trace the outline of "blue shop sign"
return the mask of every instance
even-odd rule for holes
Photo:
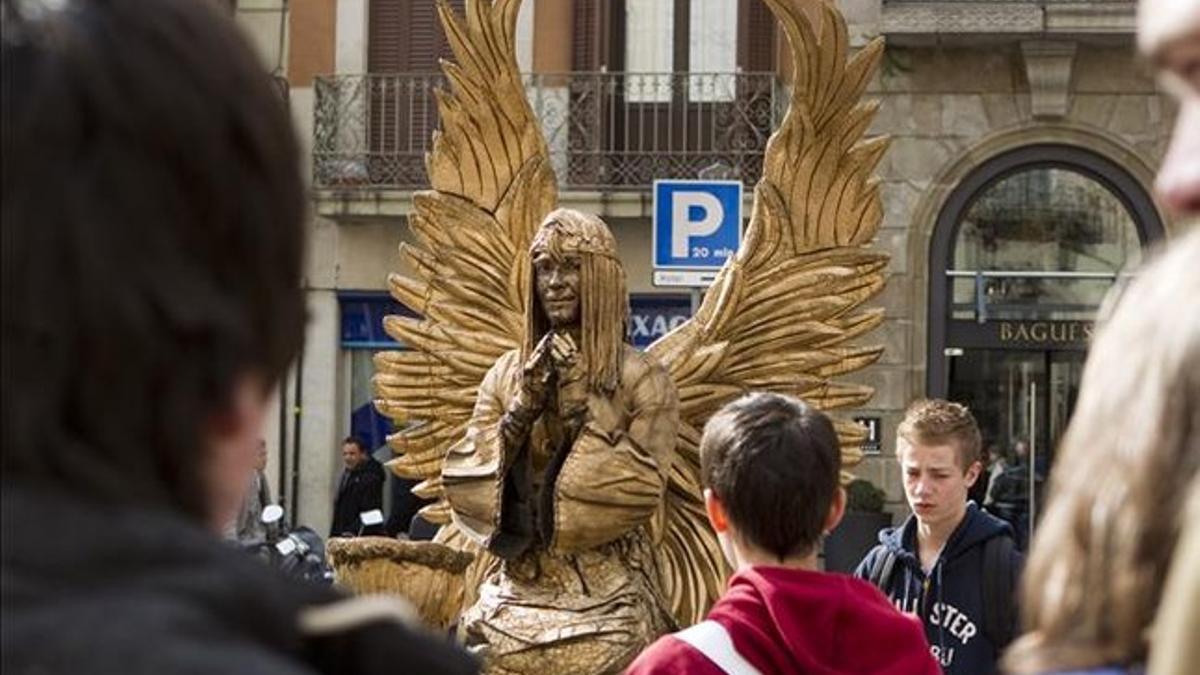
[[[630,322],[629,329],[631,342],[637,349],[644,349],[656,340],[685,322],[691,315],[691,301],[689,296],[676,294],[668,295],[633,294],[630,298]]]
[[[348,349],[395,349],[404,347],[384,331],[383,320],[387,315],[418,316],[385,293],[373,292],[341,292],[339,296],[341,319],[341,346]],[[632,294],[630,298],[630,317],[629,336],[634,347],[643,349],[687,320],[691,315],[690,296],[680,294]]]
[[[384,331],[383,318],[389,315],[398,315],[412,317],[418,316],[386,293],[348,291],[339,293],[341,344],[344,349],[394,349],[404,347]]]

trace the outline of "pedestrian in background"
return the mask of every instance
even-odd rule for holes
[[[384,525],[382,521],[376,524],[365,525],[361,518],[364,513],[378,510],[382,512],[385,475],[382,465],[370,455],[366,442],[357,436],[349,436],[342,442],[341,453],[345,467],[340,480],[334,503],[330,537],[347,537],[363,535],[384,535]]]
[[[995,479],[989,489],[987,510],[993,515],[1009,523],[1013,528],[1018,549],[1025,551],[1028,547],[1028,540],[1030,520],[1030,505],[1031,495],[1030,484],[1031,470],[1028,443],[1023,440],[1019,440],[1014,443],[1012,451],[1013,460]]]
[[[231,525],[228,537],[242,543],[264,542],[276,534],[278,524],[267,524],[262,521],[262,514],[265,507],[273,503],[268,482],[265,473],[267,458],[266,442],[259,438],[255,462],[254,471],[250,478],[240,511]]]

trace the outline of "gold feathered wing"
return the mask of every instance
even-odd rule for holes
[[[888,145],[887,138],[863,139],[878,104],[859,100],[882,54],[882,40],[876,40],[849,58],[846,23],[832,3],[817,2],[817,30],[794,0],[766,0],[783,27],[791,47],[794,81],[788,113],[767,144],[762,177],[755,189],[753,208],[742,244],[715,279],[695,317],[648,348],[669,370],[678,388],[681,405],[679,441],[660,529],[659,565],[665,592],[679,623],[686,625],[700,621],[722,590],[727,569],[705,517],[700,487],[698,444],[704,422],[722,405],[750,389],[794,394],[824,410],[861,405],[872,396],[871,387],[836,382],[831,378],[869,365],[881,355],[882,348],[852,346],[851,341],[881,324],[883,310],[858,308],[883,288],[887,256],[863,249],[876,235],[882,215],[878,185],[872,174]],[[860,461],[863,431],[853,423],[837,421],[845,467]]]
[[[530,264],[526,252],[535,229],[556,204],[557,186],[540,126],[529,105],[516,59],[515,32],[520,0],[480,0],[469,2],[462,18],[440,0],[437,8],[456,62],[441,64],[450,84],[450,91],[437,91],[441,127],[425,160],[432,189],[416,193],[409,223],[417,245],[401,244],[401,255],[413,276],[391,275],[389,282],[392,295],[421,318],[389,316],[385,321],[386,332],[412,349],[382,352],[376,356],[375,406],[403,428],[388,438],[399,457],[388,464],[398,475],[423,480],[413,492],[438,501],[422,510],[423,517],[440,525],[449,522],[450,510],[441,487],[441,465],[450,445],[463,439],[481,381],[500,356],[520,345]]]

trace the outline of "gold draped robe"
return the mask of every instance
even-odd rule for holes
[[[506,447],[500,425],[520,386],[521,364],[518,350],[503,355],[484,378],[465,438],[450,449],[443,471],[443,483],[458,527],[504,561],[483,581],[477,602],[465,611],[458,627],[466,645],[484,656],[488,673],[619,673],[647,644],[674,627],[661,595],[650,535],[652,518],[660,513],[677,435],[678,401],[675,387],[665,369],[649,356],[625,345],[619,388],[610,396],[588,391],[586,411],[576,434],[557,412],[557,394],[552,390],[546,409],[519,447]]]

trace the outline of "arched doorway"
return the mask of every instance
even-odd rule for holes
[[[1141,260],[1144,247],[1163,236],[1163,226],[1146,190],[1119,165],[1093,152],[1073,146],[1045,144],[1022,147],[994,157],[970,172],[948,198],[937,219],[930,252],[929,327],[927,393],[968,404],[978,419],[985,443],[1006,459],[1010,471],[994,480],[991,496],[999,501],[994,508],[1014,520],[1022,544],[1038,512],[1041,485],[1053,461],[1053,453],[1074,406],[1088,340],[1103,297]]]

